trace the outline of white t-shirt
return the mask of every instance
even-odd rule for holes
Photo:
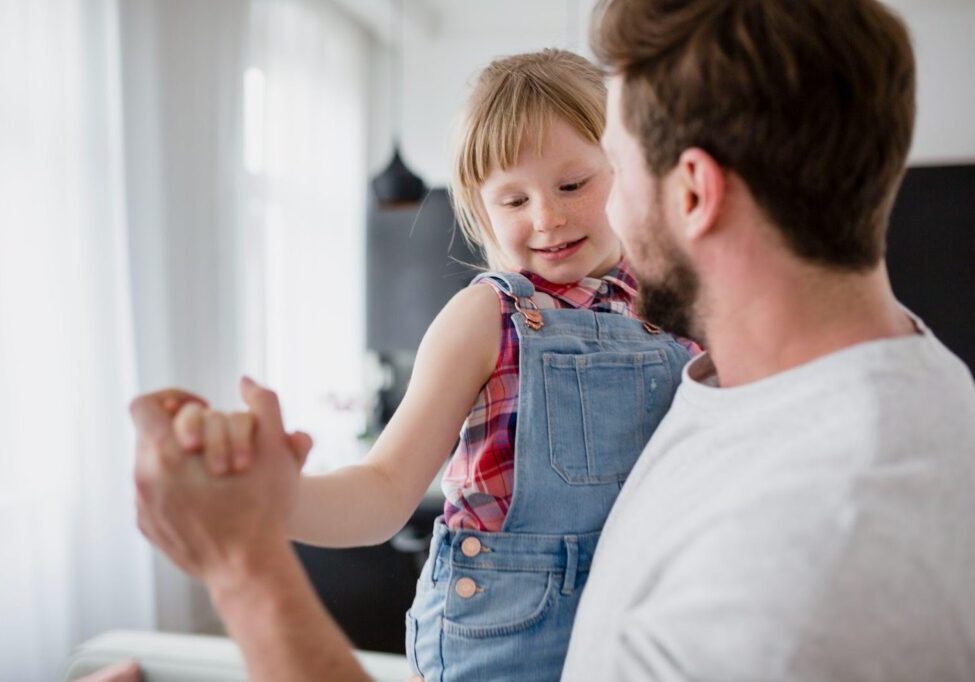
[[[715,388],[710,358],[701,356],[688,365],[671,409],[627,481],[605,527],[575,623],[563,680],[883,680],[975,680],[975,386],[966,367],[926,330],[917,336],[862,343],[754,383],[729,389]]]

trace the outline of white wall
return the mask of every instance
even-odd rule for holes
[[[975,162],[975,69],[975,0],[891,0],[887,3],[898,11],[906,21],[911,32],[917,60],[918,88],[918,114],[910,163],[921,165],[958,162]]]
[[[404,93],[403,152],[408,165],[432,186],[444,184],[449,176],[448,134],[477,71],[496,56],[551,46],[569,47],[588,55],[588,20],[594,1],[524,0],[406,0],[407,15],[412,9],[437,16],[421,25],[407,21],[403,53]],[[975,0],[890,0],[889,4],[903,15],[913,35],[918,64],[918,116],[911,162],[917,164],[975,161],[975,64]],[[388,57],[380,48],[374,71],[370,163],[373,173],[381,169],[388,160],[390,151]]]
[[[550,47],[565,47],[588,54],[588,43],[585,33],[593,0],[491,0],[426,0],[424,7],[436,17],[423,26],[407,23],[402,53],[402,70],[404,77],[402,150],[407,164],[431,186],[443,186],[449,176],[449,133],[469,91],[469,85],[481,68],[498,56]],[[388,162],[390,152],[389,111],[389,54],[385,51],[375,62],[375,70],[370,168],[376,173]],[[406,14],[410,12],[416,0],[406,0]]]

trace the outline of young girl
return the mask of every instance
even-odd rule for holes
[[[413,671],[427,680],[556,680],[560,675],[573,619],[602,526],[627,474],[670,404],[689,352],[683,344],[633,315],[635,284],[603,211],[612,177],[598,143],[603,129],[605,92],[600,72],[583,58],[558,49],[498,59],[482,73],[470,100],[451,188],[456,211],[466,236],[481,247],[493,272],[480,275],[449,302],[428,330],[418,351],[409,390],[396,413],[362,463],[324,475],[303,477],[291,527],[294,539],[321,546],[342,547],[385,542],[404,526],[461,434],[443,477],[445,512],[435,525],[429,557],[418,582],[414,604],[407,615],[407,654]],[[177,430],[188,443],[200,420],[177,418]]]

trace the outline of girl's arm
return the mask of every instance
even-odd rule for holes
[[[405,397],[363,462],[320,476],[303,476],[300,482],[298,501],[288,528],[294,540],[333,548],[383,543],[399,531],[411,516],[454,445],[467,414],[496,365],[500,343],[500,310],[496,293],[491,286],[473,286],[456,294],[432,323],[421,342]]]

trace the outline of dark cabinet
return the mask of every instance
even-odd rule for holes
[[[404,654],[405,614],[412,602],[420,569],[426,558],[434,519],[442,510],[442,501],[430,498],[419,508],[398,538],[376,546],[346,549],[328,549],[293,543],[298,555],[320,599],[357,648],[367,650]]]

